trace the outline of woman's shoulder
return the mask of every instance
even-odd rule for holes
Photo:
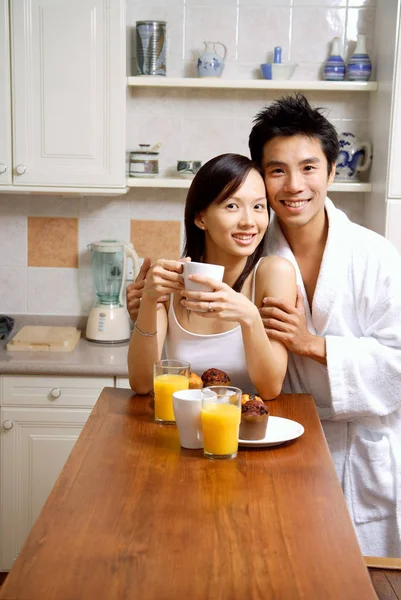
[[[290,261],[282,257],[275,255],[263,257],[256,274],[256,293],[255,297],[257,305],[261,304],[262,297],[267,296],[275,296],[282,297],[295,302],[296,288],[296,274],[295,269]]]
[[[295,269],[292,263],[287,259],[283,257],[276,255],[268,255],[270,256],[263,257],[260,262],[257,271],[257,276],[264,276],[268,274],[291,275],[295,275]]]

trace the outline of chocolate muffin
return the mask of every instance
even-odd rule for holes
[[[202,374],[201,378],[204,386],[212,386],[217,385],[215,386],[223,385],[227,386],[232,385],[229,376],[223,371],[216,368],[210,368]]]
[[[243,440],[260,440],[265,437],[269,413],[266,405],[260,397],[253,395],[243,394],[242,398],[241,415],[241,420],[239,432],[239,438]]]

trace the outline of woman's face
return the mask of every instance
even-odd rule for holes
[[[233,195],[222,202],[214,202],[195,219],[195,224],[205,231],[205,251],[207,255],[215,255],[227,254],[231,256],[248,257],[254,252],[265,234],[269,220],[268,215],[265,185],[261,175],[253,168],[248,174],[239,188],[235,191]]]

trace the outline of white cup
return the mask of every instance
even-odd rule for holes
[[[202,283],[191,281],[187,276],[194,274],[200,274],[214,279],[219,281],[223,280],[224,271],[225,267],[224,266],[212,264],[195,262],[183,262],[183,274],[185,289],[189,291],[204,291],[208,292],[212,291],[210,286]],[[199,310],[196,312],[206,312],[206,310]]]
[[[181,446],[184,448],[193,449],[203,448],[203,437],[201,421],[201,410],[202,406],[201,393],[201,389],[190,389],[186,390],[181,390],[173,393],[173,406],[176,423],[179,433]]]

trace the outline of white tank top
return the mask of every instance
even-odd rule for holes
[[[199,375],[208,369],[213,367],[224,371],[229,375],[232,385],[238,387],[245,393],[256,393],[255,388],[248,375],[241,329],[240,325],[223,333],[205,335],[190,332],[182,327],[178,322],[174,308],[173,296],[171,296],[168,317],[168,328],[164,345],[165,358],[188,361],[191,365],[191,370]],[[255,303],[256,272],[260,263],[261,258],[254,268],[253,275],[251,300]]]

